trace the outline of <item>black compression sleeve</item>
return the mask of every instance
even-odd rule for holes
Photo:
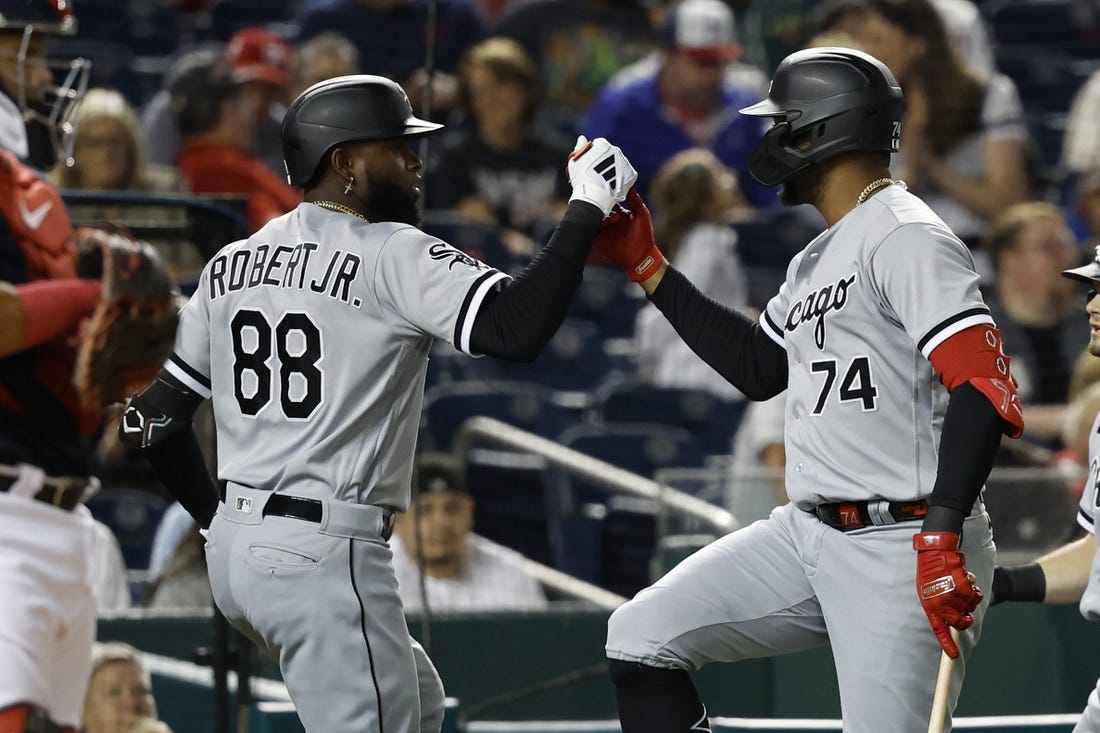
[[[120,437],[125,443],[142,448],[154,472],[169,491],[202,527],[208,527],[218,505],[218,492],[208,470],[191,421],[203,398],[189,389],[167,371],[162,370],[154,382],[132,399],[120,426]]]
[[[986,397],[969,383],[963,383],[951,392],[943,423],[936,482],[929,500],[930,508],[922,527],[922,531],[940,531],[961,532],[963,521],[968,516],[981,489],[992,468],[1003,430],[1003,419]]]
[[[788,371],[786,351],[772,340],[757,322],[708,298],[670,265],[662,280],[650,298],[692,350],[729,382],[753,400],[766,400],[782,392],[787,387]]]
[[[219,497],[217,488],[207,469],[194,429],[189,426],[185,430],[179,431],[146,449],[146,455],[155,473],[172,495],[203,528],[208,528],[217,508]]]
[[[518,276],[505,288],[487,295],[477,314],[471,330],[470,347],[473,352],[512,361],[533,361],[560,326],[582,279],[582,273],[588,254],[602,221],[601,211],[589,203],[576,201],[571,203],[549,241]]]

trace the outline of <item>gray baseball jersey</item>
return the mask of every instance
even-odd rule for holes
[[[825,502],[872,499],[911,500],[930,495],[936,477],[940,431],[949,396],[927,359],[934,349],[951,336],[974,325],[994,323],[978,291],[979,281],[970,252],[920,199],[908,193],[902,185],[891,185],[857,207],[800,252],[789,265],[786,281],[760,317],[765,332],[788,353],[789,376],[786,416],[786,490],[794,503],[804,508]]]
[[[226,496],[210,526],[206,553],[213,597],[226,618],[276,658],[303,724],[309,733],[364,731],[439,732],[443,709],[443,688],[429,658],[409,638],[385,532],[384,507],[406,510],[429,350],[434,338],[444,339],[468,354],[472,325],[486,294],[507,276],[408,225],[369,222],[306,203],[218,253],[205,267],[195,293],[181,315],[176,351],[165,368],[201,395],[212,398],[218,437],[219,476],[226,482]],[[319,500],[320,520],[267,509],[275,494]]]
[[[1091,428],[1088,446],[1089,466],[1086,484],[1081,497],[1078,514],[1078,523],[1089,532],[1095,535],[1095,519],[1100,503],[1100,414],[1098,414]],[[1100,621],[1100,553],[1092,564],[1089,580],[1080,602],[1080,608],[1083,615],[1091,621]]]
[[[785,422],[786,488],[793,502],[773,510],[769,517],[725,536],[691,556],[610,616],[606,650],[609,658],[692,671],[708,663],[778,655],[831,644],[840,690],[844,730],[853,733],[923,733],[927,730],[941,651],[915,591],[916,561],[911,540],[920,522],[900,522],[839,533],[807,509],[818,503],[874,499],[911,500],[930,494],[935,480],[940,433],[948,397],[927,357],[950,336],[974,325],[993,323],[978,291],[978,281],[969,252],[919,199],[893,184],[849,212],[793,259],[785,283],[761,316],[762,328],[787,352],[789,373]],[[979,508],[964,521],[961,547],[980,588],[991,583],[995,551],[988,516]],[[974,611],[975,623],[961,634],[959,645],[964,660],[979,637],[986,604]],[[954,709],[966,664],[954,664],[948,709]]]
[[[1078,514],[1078,523],[1089,532],[1095,535],[1095,520],[1100,504],[1100,413],[1091,426],[1088,446],[1089,466],[1086,484],[1081,497]],[[1082,615],[1090,621],[1100,621],[1100,551],[1093,558],[1088,582],[1079,604]],[[1096,687],[1090,694],[1081,717],[1073,729],[1073,733],[1100,733],[1100,679]]]
[[[484,295],[508,276],[409,225],[370,222],[303,203],[295,211],[273,220],[248,239],[223,248],[205,267],[194,295],[181,314],[176,350],[165,368],[195,391],[212,399],[218,433],[219,478],[250,487],[278,490],[292,487],[295,495],[406,509],[409,501],[413,453],[419,424],[428,354],[433,338],[444,339],[468,354],[471,327]]]

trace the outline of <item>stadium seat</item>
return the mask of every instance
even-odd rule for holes
[[[824,222],[819,223],[798,209],[778,209],[760,213],[753,219],[733,224],[738,237],[737,248],[748,275],[749,289],[748,303],[753,307],[763,308],[776,293],[785,278],[786,269],[792,257],[803,249],[815,237],[825,229]]]
[[[186,17],[176,4],[162,0],[82,0],[77,4],[76,11],[79,24],[78,40],[89,39],[114,42],[126,46],[136,55],[163,56],[171,54],[182,46],[188,35]],[[59,47],[68,44],[55,44]]]
[[[683,428],[651,423],[624,423],[607,425],[578,425],[564,431],[556,440],[560,444],[646,478],[652,478],[657,469],[675,467],[702,467],[705,463],[705,455],[692,435]],[[609,495],[608,490],[586,480],[568,476],[552,469],[558,489],[572,501],[572,506],[579,506],[588,502],[606,503]]]
[[[658,541],[659,508],[656,503],[648,500],[616,495],[609,500],[603,524],[602,585],[607,589],[629,598],[650,584]]]
[[[500,450],[477,448],[467,455],[465,471],[467,488],[476,503],[474,532],[491,540],[520,552],[529,559],[548,565],[553,565],[548,528],[544,474],[546,464],[542,458],[533,455]]]
[[[596,325],[587,322],[567,320],[557,331],[538,357],[531,363],[513,363],[489,358],[476,360],[469,366],[473,378],[488,380],[530,382],[558,392],[572,392],[578,399],[573,402],[587,402],[589,394],[604,386],[626,378],[622,370],[623,364],[608,353],[606,341]]]
[[[111,529],[119,543],[127,569],[147,569],[156,528],[168,504],[166,498],[147,490],[128,488],[106,488],[85,503],[93,516]]]
[[[278,31],[291,25],[294,19],[295,3],[284,0],[215,0],[210,9],[210,30],[215,40],[228,42],[237,31],[247,27],[270,27]]]
[[[551,401],[551,392],[537,385],[522,383],[472,381],[437,385],[425,394],[420,440],[424,448],[431,450],[449,451],[460,426],[471,417],[479,416],[491,417],[544,437],[553,438],[578,420],[573,412]]]
[[[568,313],[570,319],[593,323],[604,338],[624,338],[633,336],[637,314],[646,301],[640,288],[628,280],[618,267],[588,266],[584,272],[583,279]]]
[[[600,421],[608,425],[626,423],[655,423],[680,427],[689,431],[705,454],[727,454],[731,452],[732,439],[744,413],[745,403],[722,399],[703,390],[652,386],[646,384],[630,383],[615,386],[598,398],[595,411]]]
[[[1087,11],[1087,3],[1080,3],[1075,0],[1005,0],[994,5],[988,10],[989,26],[993,43],[1000,49],[1011,46],[1024,45],[1039,45],[1051,50],[1057,49],[1080,58],[1100,58],[1100,44],[1097,39],[1100,29],[1096,15]],[[1037,60],[1044,60],[1041,55]]]

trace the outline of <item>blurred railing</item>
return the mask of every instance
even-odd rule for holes
[[[732,514],[723,508],[676,489],[660,485],[656,482],[492,418],[474,417],[463,423],[454,441],[453,452],[457,458],[463,459],[476,442],[488,442],[542,456],[551,464],[572,475],[577,476],[614,492],[657,501],[670,510],[693,518],[709,531],[725,534],[738,526]]]

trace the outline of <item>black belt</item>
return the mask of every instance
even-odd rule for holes
[[[71,511],[80,503],[88,484],[87,479],[74,479],[68,480],[48,479],[41,489],[34,495],[33,499],[46,503],[66,511]],[[0,492],[7,492],[16,483],[17,476],[0,475]]]
[[[320,500],[292,496],[278,493],[274,493],[269,497],[264,506],[262,516],[278,516],[292,518],[315,523],[320,523],[323,515],[323,506]],[[396,513],[390,512],[385,515],[382,539],[388,541],[392,535],[396,518]],[[225,483],[219,483],[220,498],[225,501]]]
[[[873,501],[841,502],[817,505],[812,511],[824,523],[843,532],[859,529],[870,526],[883,526],[901,522],[923,519],[928,510],[928,502],[924,500],[909,502],[874,500]]]

